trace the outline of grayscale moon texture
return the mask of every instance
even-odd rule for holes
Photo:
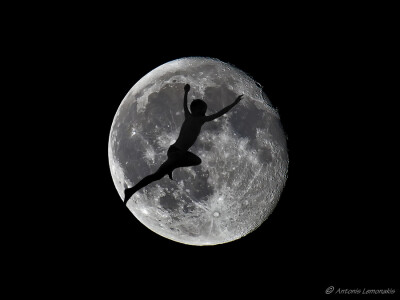
[[[190,84],[191,88],[188,95],[188,107],[193,99],[202,98],[208,105],[207,115],[215,113],[233,102],[239,94],[244,94],[243,100],[223,116],[205,124],[196,142],[189,150],[199,156],[202,161],[201,165],[175,169],[172,182],[167,176],[148,185],[134,194],[127,203],[127,207],[140,222],[155,233],[174,241],[191,245],[215,245],[237,240],[259,227],[268,217],[278,202],[286,181],[289,160],[286,145],[286,137],[281,125],[279,116],[259,84],[242,71],[231,65],[212,58],[190,57],[168,62],[149,72],[134,85],[124,98],[115,115],[109,136],[108,153],[112,178],[120,197],[124,199],[124,188],[132,186],[146,176],[154,173],[167,158],[167,149],[177,138],[184,119],[183,101],[185,84]]]

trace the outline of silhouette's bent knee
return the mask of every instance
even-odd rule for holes
[[[200,165],[202,162],[202,160],[198,157],[197,157],[194,162],[194,165]]]

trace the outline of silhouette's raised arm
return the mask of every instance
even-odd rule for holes
[[[186,84],[184,88],[185,93],[184,96],[184,108],[185,116],[190,114],[187,104],[187,99],[188,93],[190,89],[190,85],[188,84]]]
[[[233,103],[227,106],[218,112],[212,115],[207,116],[205,117],[206,121],[206,122],[211,121],[225,114],[226,113],[236,105],[240,102],[243,96],[244,95],[239,95]]]

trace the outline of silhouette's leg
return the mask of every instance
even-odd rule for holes
[[[125,203],[129,200],[132,195],[142,188],[155,181],[159,180],[167,174],[163,173],[157,171],[156,173],[149,175],[145,177],[134,186],[130,188],[125,189],[124,193],[125,193],[124,203]]]
[[[178,165],[181,155],[182,151],[177,151],[170,147],[167,152],[168,158],[167,162],[160,167],[160,169],[165,169],[168,175],[171,180],[174,180],[172,174],[173,170],[178,167],[180,167]]]
[[[198,156],[188,151],[180,153],[178,157],[170,157],[167,161],[163,163],[157,171],[153,174],[146,176],[133,187],[125,189],[124,194],[125,192],[124,203],[127,203],[130,197],[140,189],[155,181],[159,180],[167,174],[171,180],[173,180],[172,175],[173,170],[179,167],[186,167],[200,165],[202,161]]]
[[[173,162],[170,160],[168,160],[162,164],[158,170],[154,173],[145,177],[134,186],[130,188],[125,189],[124,194],[124,203],[125,203],[129,200],[132,195],[142,188],[155,181],[159,180],[168,174],[172,180],[172,169],[173,171],[172,164]]]
[[[172,175],[173,170],[180,167],[186,167],[200,165],[202,161],[201,160],[198,156],[188,151],[184,151],[186,152],[180,152],[178,156],[171,157],[170,161],[171,161],[165,169],[170,179],[173,180]]]
[[[181,156],[181,157],[179,161],[179,167],[184,167],[195,166],[200,165],[202,161],[198,156],[191,152],[187,151]]]

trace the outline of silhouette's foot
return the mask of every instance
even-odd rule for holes
[[[170,180],[174,180],[172,176],[172,172],[171,170],[168,174],[168,175],[170,179]]]
[[[124,203],[126,204],[131,197],[134,193],[133,188],[128,188],[124,190]]]

